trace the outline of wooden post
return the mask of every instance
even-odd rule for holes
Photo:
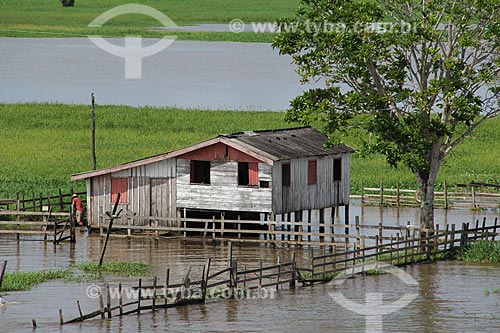
[[[382,222],[379,222],[378,229],[378,241],[380,241],[376,244],[378,245],[382,245],[383,241],[383,229]]]
[[[465,223],[462,223],[461,235],[460,242],[460,246],[462,247],[466,245],[465,237],[466,225]]]
[[[361,184],[360,188],[361,186],[360,192],[361,190],[361,206],[363,206],[365,202],[364,201],[364,181],[365,180],[361,179]]]
[[[348,244],[349,242],[349,226],[350,218],[349,214],[350,208],[349,210],[349,205],[345,205],[344,210],[345,210],[344,215],[345,213],[345,226],[346,224],[345,231],[345,236],[346,234],[345,243]]]
[[[480,240],[481,239],[485,239],[486,229],[485,231],[486,225],[486,217],[483,218],[481,234]]]
[[[102,292],[100,290],[99,295],[99,301],[100,313],[101,319],[104,319],[105,317],[104,304]]]
[[[42,212],[43,210],[43,194],[41,191],[39,194],[39,211]]]
[[[299,225],[297,224],[301,223],[302,217],[302,211],[295,211],[294,214],[294,241],[302,241],[302,235],[300,235],[298,234],[299,230]]]
[[[472,203],[472,209],[476,209],[476,203],[475,190],[474,186],[471,187]]]
[[[143,279],[139,278],[138,283],[138,294],[137,309],[137,313],[140,314],[142,293],[142,280]]]
[[[315,270],[314,263],[314,249],[312,246],[310,250],[311,266],[311,280],[315,279],[314,278],[314,268]]]
[[[379,250],[379,235],[375,235],[375,241],[376,245],[375,246],[375,250],[376,254],[375,259],[377,262],[379,259],[379,254],[378,256]]]
[[[383,206],[384,200],[383,201],[384,195],[383,181],[381,178],[380,183],[380,206]]]
[[[49,211],[51,209],[50,192],[47,192],[47,203]]]
[[[32,197],[33,207],[33,211],[36,211],[36,202],[34,194],[34,192],[32,192]]]
[[[116,201],[111,215],[107,214],[111,218],[108,227],[105,240],[102,251],[99,263],[99,266],[102,266],[103,261],[105,253],[109,238],[114,219],[118,217],[121,212],[116,213],[118,206],[119,200],[120,202],[121,193],[119,193],[118,192]]]
[[[157,282],[157,278],[155,275],[153,278],[153,294],[152,307],[152,311],[155,311],[156,307],[157,289],[156,290]]]
[[[109,284],[106,284],[107,295],[106,306],[107,313],[108,317],[108,319],[110,319],[112,318],[111,307],[111,298]]]
[[[307,216],[307,226],[308,224],[307,231],[308,235],[307,237],[307,241],[310,242],[311,242],[312,224],[312,212],[309,208]]]
[[[292,257],[291,274],[289,286],[290,289],[294,289],[295,288],[296,272],[296,263],[295,252],[292,252]]]
[[[32,322],[32,328],[35,329],[37,328],[36,318],[35,320],[33,317]]]
[[[331,228],[330,226],[331,239],[330,243],[335,243],[335,230],[334,226],[335,222],[335,212],[336,208],[337,207],[333,206],[331,207],[330,222]],[[338,207],[337,208],[338,210]]]
[[[62,309],[59,309],[59,319],[60,325],[63,325],[64,324],[63,315]]]
[[[187,220],[186,222],[187,214],[187,209],[185,208],[184,207],[183,212],[184,224],[183,222],[184,230],[184,238],[186,238],[187,232]]]
[[[165,312],[167,311],[168,297],[169,280],[170,274],[170,270],[168,267],[166,272],[165,287]],[[207,276],[208,278],[208,273]]]
[[[224,212],[221,212],[221,236],[223,239],[224,235]]]
[[[360,237],[361,239],[360,230],[360,218],[359,216],[355,216],[355,220],[356,236],[356,248],[359,249],[360,247]]]
[[[320,209],[319,210],[319,231],[320,235],[319,238],[320,243],[323,243],[324,241],[324,234],[325,230],[324,225],[325,220],[324,217],[324,209],[322,208]]]
[[[498,217],[495,218],[495,219],[493,231],[492,241],[495,241],[495,239],[497,231],[497,227]]]
[[[204,304],[206,300],[207,288],[208,283],[209,279],[210,269],[211,261],[211,257],[209,257],[204,268],[204,275],[202,279],[202,299]]]
[[[0,275],[0,290],[2,285],[2,284],[6,269],[7,263],[6,259],[3,263],[2,270],[1,268]]]
[[[95,102],[94,93],[92,93],[91,96],[91,123],[92,121],[91,128],[91,144],[92,156],[93,170],[97,170],[96,160],[95,139]]]
[[[444,200],[444,209],[448,209],[448,193],[447,188],[446,181],[443,181]]]
[[[80,318],[84,316],[83,315],[80,304],[79,300],[76,301],[76,302]]]
[[[450,240],[450,244],[449,248],[450,250],[453,249],[455,240],[455,230],[456,228],[455,224],[452,224],[451,227]]]
[[[119,296],[119,315],[122,316],[123,314],[123,306],[122,289],[122,285],[120,281],[118,286]]]
[[[228,276],[228,286],[230,294],[229,296],[231,299],[234,295],[233,276],[232,278],[233,272],[233,255],[232,242],[228,242],[228,269],[229,267]]]
[[[213,218],[212,227],[212,239],[215,239],[216,238],[215,234],[216,226],[215,221],[215,217]]]
[[[280,285],[279,282],[280,282],[281,270],[281,262],[280,257],[279,255],[277,259],[278,261],[278,272],[277,279],[276,290],[278,290]]]
[[[397,207],[400,207],[400,185],[398,180],[397,185],[397,193],[396,191],[397,197]]]

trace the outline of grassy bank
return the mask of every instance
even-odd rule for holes
[[[54,192],[60,187],[64,189],[74,186],[76,190],[86,190],[83,183],[70,183],[69,174],[87,171],[92,168],[90,138],[90,111],[88,106],[78,105],[44,104],[0,104],[0,136],[2,140],[0,147],[0,197],[17,192],[46,191]],[[282,112],[252,112],[185,110],[172,108],[164,108],[113,106],[101,106],[96,107],[97,119],[97,157],[98,169],[183,147],[221,134],[249,130],[269,129],[295,126],[284,122]],[[487,122],[450,156],[440,172],[438,186],[445,180],[451,185],[473,181],[490,182],[500,182],[500,143],[498,131],[500,119],[494,119]],[[387,187],[396,187],[398,180],[403,188],[415,188],[416,184],[410,171],[404,168],[393,169],[386,165],[384,157],[379,155],[363,158],[355,154],[352,158],[351,169],[351,181],[353,193],[359,191],[360,180],[364,178],[366,186],[377,186],[382,177]],[[351,137],[346,141],[356,149],[359,138]]]
[[[500,243],[491,241],[484,240],[480,240],[466,247],[460,249],[456,255],[456,259],[460,260],[473,262],[494,263],[500,263]]]
[[[90,29],[86,26],[97,17],[106,11],[119,5],[130,3],[137,3],[137,1],[109,0],[105,1],[95,0],[75,0],[75,7],[62,7],[59,0],[26,0],[22,1],[0,1],[0,36],[15,37],[78,37],[97,34],[107,36],[141,35],[145,37],[163,37],[165,33],[157,31],[153,32],[148,29],[160,25],[156,20],[145,15],[131,14],[119,16],[109,21],[101,28]],[[235,19],[240,19],[245,22],[273,22],[280,17],[293,15],[299,0],[211,0],[207,1],[197,0],[141,0],[141,4],[153,7],[165,14],[177,25],[188,25],[204,23],[228,23]],[[178,39],[201,40],[256,41],[266,42],[271,40],[271,34],[198,33],[176,33]]]
[[[36,285],[50,280],[63,279],[66,281],[89,281],[101,278],[103,273],[113,275],[133,277],[147,275],[152,266],[145,263],[121,262],[105,262],[100,266],[96,263],[83,262],[71,266],[67,269],[62,270],[23,272],[6,272],[4,278],[0,291],[17,291],[30,289]],[[79,269],[84,275],[77,274]]]

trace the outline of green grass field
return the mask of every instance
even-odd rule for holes
[[[70,174],[91,170],[91,127],[89,106],[52,104],[0,104],[0,197],[13,196],[15,192],[54,192],[60,187],[67,190],[72,186],[77,190],[85,190],[85,183],[71,183],[69,179]],[[98,169],[183,147],[221,134],[247,130],[270,129],[295,126],[284,122],[282,112],[256,112],[185,110],[172,108],[164,108],[113,106],[98,106],[96,107],[97,159]],[[491,182],[500,182],[500,143],[498,131],[500,119],[494,119],[487,122],[450,156],[440,172],[438,188],[444,179],[450,185],[472,181]],[[385,186],[395,187],[399,181],[402,188],[415,188],[416,184],[411,173],[404,167],[396,169],[387,166],[383,156],[377,155],[364,158],[354,155],[351,164],[352,171],[351,179],[353,193],[358,192],[361,179],[369,186],[377,186],[383,177]],[[356,138],[347,138],[347,143],[356,148]]]
[[[254,22],[273,22],[282,17],[293,15],[299,2],[298,0],[145,0],[138,1],[108,0],[75,0],[75,7],[62,7],[59,0],[9,0],[0,2],[0,36],[9,37],[80,37],[98,34],[104,36],[140,35],[144,37],[163,37],[166,32],[150,31],[149,28],[160,25],[155,19],[142,15],[132,14],[119,16],[109,21],[102,28],[87,28],[88,24],[104,12],[119,5],[130,3],[138,3],[150,6],[165,14],[178,25],[189,25],[203,23],[228,23],[235,19],[240,19],[247,23]],[[269,42],[273,39],[271,34],[265,34],[243,33],[239,34],[229,33],[206,33],[180,32],[175,34],[179,40],[191,40],[250,41]]]

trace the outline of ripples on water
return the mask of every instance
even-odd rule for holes
[[[61,329],[58,324],[58,309],[62,307],[65,320],[77,317],[76,299],[80,300],[84,314],[96,310],[99,303],[85,296],[88,283],[51,281],[35,287],[29,291],[3,293],[9,304],[0,307],[0,332],[31,331],[31,319],[36,317],[38,324],[37,332],[165,332],[229,332],[360,332],[365,330],[365,317],[348,311],[336,303],[328,294],[335,289],[354,302],[364,305],[366,293],[378,292],[384,294],[384,305],[396,300],[406,293],[417,293],[418,297],[408,306],[395,313],[383,317],[384,332],[500,332],[500,294],[486,291],[500,288],[500,265],[486,265],[448,261],[428,264],[421,264],[404,268],[418,283],[418,287],[408,287],[395,276],[389,275],[359,277],[347,280],[337,288],[325,284],[279,291],[274,299],[248,300],[222,300],[200,305],[142,314],[103,320],[96,319],[80,324],[65,325]],[[158,276],[163,284],[166,269],[171,268],[171,281],[179,281],[186,271],[188,264],[193,264],[192,277],[200,277],[202,267],[208,256],[212,257],[212,273],[227,266],[227,246],[196,242],[184,242],[180,240],[125,239],[111,238],[105,260],[146,262],[153,264],[153,274]],[[75,262],[99,260],[102,238],[79,233],[76,246],[66,243],[57,246],[39,241],[16,241],[15,237],[0,236],[0,260],[8,260],[8,271],[20,270],[25,271],[64,268]],[[293,248],[274,249],[268,246],[234,246],[233,252],[240,265],[256,268],[261,257],[265,264],[276,263],[279,255],[283,263],[289,259]],[[381,213],[383,218],[397,225],[404,225],[412,210],[398,210],[399,220],[385,210]],[[378,219],[379,208],[369,208],[363,215],[365,222]],[[135,280],[121,277],[107,276],[106,281],[110,283],[122,282],[135,285]],[[306,262],[310,252],[307,248],[303,251],[297,248],[297,260]],[[462,214],[461,219],[465,218],[473,221],[476,217]]]

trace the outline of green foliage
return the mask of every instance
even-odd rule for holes
[[[29,289],[35,285],[45,282],[52,279],[68,279],[71,275],[70,271],[64,270],[57,270],[55,271],[48,271],[26,272],[6,272],[4,278],[0,291],[16,291]]]
[[[90,107],[80,105],[38,104],[0,105],[0,134],[2,138],[0,168],[0,197],[14,198],[17,191],[31,195],[31,191],[56,193],[59,187],[66,191],[72,186],[77,191],[85,191],[84,182],[73,183],[68,180],[70,174],[91,170],[90,119]],[[96,110],[97,160],[99,169],[179,148],[222,134],[247,130],[279,128],[293,126],[283,120],[283,112],[248,112],[189,110],[166,108],[138,108],[119,106],[98,106]],[[474,181],[495,183],[500,182],[500,142],[497,138],[500,119],[490,119],[473,133],[465,143],[457,148],[443,166],[437,181],[437,189],[446,180],[449,189],[454,184]],[[401,188],[415,189],[417,184],[410,170],[403,166],[392,168],[386,164],[384,156],[380,154],[371,154],[367,158],[355,153],[351,158],[351,191],[358,194],[362,178],[366,187],[377,187],[383,177],[384,187],[396,188],[398,181]],[[363,141],[363,133],[351,128],[343,141],[358,149]]]
[[[393,1],[303,0],[294,18],[286,18],[281,21],[283,31],[276,37],[274,45],[283,54],[292,55],[304,83],[322,78],[326,84],[324,88],[311,90],[293,100],[287,116],[288,120],[308,124],[316,121],[322,123],[325,131],[337,141],[341,140],[337,134],[346,134],[345,129],[357,128],[366,133],[360,149],[383,154],[391,166],[402,164],[418,175],[417,179],[422,186],[429,180],[432,185],[439,167],[446,155],[486,119],[499,114],[498,87],[500,4],[496,1],[464,1],[460,2],[397,0]],[[385,31],[374,31],[373,24],[383,21],[388,16],[391,27]],[[490,95],[484,95],[489,88]],[[354,115],[365,114],[361,118]]]
[[[0,1],[0,36],[9,37],[84,37],[88,35],[116,36],[135,35],[160,38],[167,34],[172,36],[172,32],[153,31],[149,28],[160,26],[156,20],[148,16],[128,14],[117,17],[109,21],[102,28],[88,28],[87,25],[97,17],[111,8],[128,3],[139,3],[135,1],[111,0],[84,0],[76,1],[74,7],[62,7],[58,0],[26,0],[22,1]],[[178,25],[188,25],[204,23],[228,23],[235,19],[242,19],[245,23],[256,22],[273,22],[279,17],[292,14],[299,0],[255,0],[250,2],[245,0],[213,0],[209,1],[197,0],[140,0],[140,4],[150,6],[164,13]],[[194,40],[251,41],[270,42],[272,38],[271,34],[199,32],[181,32],[175,33],[179,40]]]
[[[88,273],[97,274],[104,272],[111,273],[117,275],[124,275],[132,277],[135,276],[142,276],[150,270],[152,266],[149,264],[144,263],[122,262],[103,262],[102,266],[99,266],[98,263],[80,263],[76,264],[76,267]]]
[[[464,248],[461,248],[457,255],[458,260],[478,262],[499,263],[500,261],[500,243],[491,241],[480,240]]]
[[[66,191],[72,186],[78,191],[85,190],[85,182],[73,183],[68,179],[71,174],[92,170],[91,153],[91,120],[90,107],[81,105],[43,104],[0,104],[0,134],[2,138],[0,166],[0,196],[14,197],[17,191],[29,194],[33,191],[57,193],[59,187]],[[96,136],[97,166],[102,168],[184,147],[222,134],[250,130],[290,127],[283,120],[283,114],[275,112],[247,112],[186,110],[171,108],[135,107],[96,105]]]

